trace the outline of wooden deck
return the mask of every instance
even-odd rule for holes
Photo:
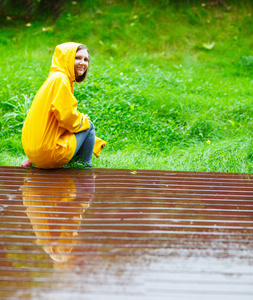
[[[253,300],[253,176],[245,174],[203,173],[156,171],[143,171],[103,169],[83,170],[73,170],[69,169],[50,171],[9,167],[0,167],[0,224],[1,228],[0,249],[0,299],[106,299],[110,300],[141,299],[228,299]]]

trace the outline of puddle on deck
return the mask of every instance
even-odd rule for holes
[[[109,169],[48,171],[7,167],[0,167],[0,299],[159,299],[253,299],[253,177],[248,174],[198,173],[184,172],[115,170]]]

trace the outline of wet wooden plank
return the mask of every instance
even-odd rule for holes
[[[64,169],[51,171],[10,167],[0,167],[0,299],[160,299],[253,299],[253,176],[249,174],[207,173],[103,169],[84,170]]]

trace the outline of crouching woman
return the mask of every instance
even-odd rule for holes
[[[53,57],[49,75],[47,79],[37,93],[34,99],[23,126],[22,133],[22,142],[24,150],[29,159],[20,166],[28,167],[34,164],[36,167],[45,169],[60,168],[66,164],[74,157],[83,163],[85,167],[90,168],[92,165],[92,152],[99,158],[101,149],[105,146],[106,142],[95,136],[95,130],[90,118],[77,110],[78,103],[74,95],[73,82],[81,82],[86,78],[90,59],[88,50],[84,45],[70,42],[59,45],[56,48]]]

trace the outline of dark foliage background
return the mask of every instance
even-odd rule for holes
[[[80,1],[64,0],[4,0],[0,0],[0,16],[15,16],[21,18],[26,18],[27,20],[30,18],[36,18],[42,15],[50,15],[54,16],[54,20],[58,18],[66,5],[74,2],[77,3]],[[132,3],[135,5],[141,5],[147,2],[152,3],[157,6],[180,5],[197,5],[201,3],[207,6],[222,6],[225,10],[228,9],[229,11],[231,5],[238,2],[243,3],[249,2],[252,0],[243,0],[239,1],[235,0],[127,0],[121,0],[120,2],[127,2]],[[91,7],[95,4],[93,0],[86,0],[87,4]],[[108,4],[110,4],[110,0],[107,0]]]

